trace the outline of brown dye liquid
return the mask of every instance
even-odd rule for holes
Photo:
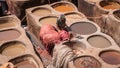
[[[105,38],[101,36],[92,36],[94,37],[90,37],[88,40],[88,41],[91,45],[92,46],[100,48],[103,48],[111,46],[110,42]]]
[[[72,31],[78,34],[86,35],[87,34],[91,34],[97,31],[97,29],[93,24],[85,22],[79,22],[78,23],[74,23],[74,24],[70,26],[72,27],[70,27]]]
[[[37,68],[35,64],[33,62],[26,60],[27,61],[23,61],[21,62],[16,64],[15,67],[16,68]]]
[[[79,19],[84,18],[78,14],[69,14],[64,16],[67,18],[75,19]]]
[[[56,7],[54,7],[55,10],[61,12],[65,12],[74,11],[75,10],[72,6],[68,5],[60,5]]]
[[[33,14],[36,15],[42,16],[51,14],[51,12],[49,10],[45,9],[39,9],[35,11],[34,10]]]
[[[1,20],[0,23],[0,29],[4,28],[15,27],[16,25],[17,24],[13,21],[5,20]]]
[[[76,68],[101,68],[101,64],[95,59],[91,57],[80,57],[82,58],[78,58],[74,60],[74,64]]]
[[[70,25],[77,21],[78,20],[85,18],[80,14],[74,13],[67,13],[69,14],[65,14],[66,20],[67,20],[66,24],[69,25]]]
[[[15,56],[21,54],[25,52],[25,46],[21,43],[14,42],[6,44],[3,46],[8,46],[2,51],[2,55],[9,56]]]
[[[105,52],[100,55],[100,56],[103,60],[105,62],[109,64],[113,64],[114,65],[120,64],[120,53],[115,51],[107,51],[109,52]]]
[[[47,17],[49,18],[45,18],[41,20],[40,19],[40,24],[43,25],[49,24],[55,26],[56,27],[57,18],[55,17]]]
[[[105,9],[112,9],[112,10],[116,9],[120,9],[120,4],[116,2],[108,2],[108,5],[102,7]]]
[[[5,31],[0,31],[0,41],[3,41],[16,39],[20,36],[20,33],[16,30],[3,30]]]

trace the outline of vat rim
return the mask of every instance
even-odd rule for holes
[[[96,4],[97,7],[102,10],[109,13],[110,11],[111,13],[112,9],[105,9],[99,4],[102,2],[104,2],[104,0],[99,0]],[[117,0],[108,0],[111,2],[116,2],[120,4]]]

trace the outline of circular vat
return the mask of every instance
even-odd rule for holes
[[[57,11],[62,12],[66,12],[75,11],[76,10],[74,6],[72,4],[63,2],[58,2],[60,3],[56,3],[50,6]]]
[[[70,27],[72,31],[78,34],[83,35],[91,34],[96,32],[97,31],[97,27],[91,23],[87,22],[75,22],[77,23],[73,23]]]
[[[87,40],[90,45],[94,47],[101,48],[105,48],[111,46],[111,42],[103,36],[99,35],[95,35],[90,37],[87,39]]]
[[[81,13],[74,12],[68,12],[70,13],[66,13],[65,16],[68,20],[68,18],[75,19],[79,19],[83,18],[83,15],[79,14]]]
[[[74,41],[71,41],[63,43],[63,44],[68,46],[74,50],[77,50],[86,49],[86,45],[81,42],[77,40],[72,40]]]
[[[101,52],[99,56],[100,56],[101,59],[105,62],[109,64],[116,65],[120,64],[120,52],[113,50],[107,50],[102,52]]]
[[[6,28],[15,27],[17,24],[17,20],[16,22],[14,18],[1,18],[0,21],[0,29]]]
[[[14,41],[10,42],[3,44],[1,48],[0,47],[0,52],[2,55],[9,56],[16,56],[24,53],[26,49],[25,45],[22,43],[17,41]]]
[[[0,41],[4,41],[16,39],[19,37],[20,37],[21,34],[18,30],[14,29],[7,29],[9,30],[4,30],[0,31]]]
[[[115,0],[103,0],[99,2],[99,4],[102,8],[110,10],[109,9],[115,10],[113,9],[120,9],[120,3]]]
[[[101,68],[101,64],[96,58],[89,56],[80,56],[82,57],[78,57],[73,60],[74,66],[77,68]]]
[[[47,8],[43,7],[38,7],[40,8],[36,8],[32,10],[32,14],[42,16],[51,14],[51,10]]]
[[[32,57],[34,56],[28,55],[24,55],[19,57],[9,60],[11,61],[8,62],[12,62],[15,66],[15,68],[39,68],[38,64],[34,58]]]
[[[114,17],[119,20],[120,20],[120,10],[117,10],[113,12]]]
[[[48,17],[44,17],[39,20],[39,24],[44,25],[48,24],[52,25],[56,27],[57,25],[56,26],[57,18],[59,17],[53,16],[46,16]]]

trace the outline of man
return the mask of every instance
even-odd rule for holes
[[[72,30],[67,26],[66,21],[65,15],[63,14],[61,14],[57,20],[56,25],[57,23],[57,27],[61,30],[64,30],[68,32]]]

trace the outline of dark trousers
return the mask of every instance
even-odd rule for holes
[[[1,5],[1,6],[0,10],[1,8],[0,12],[3,14],[0,14],[0,15],[4,15],[2,16],[6,15],[6,12],[4,12],[8,10],[8,7],[6,1],[0,1]]]

